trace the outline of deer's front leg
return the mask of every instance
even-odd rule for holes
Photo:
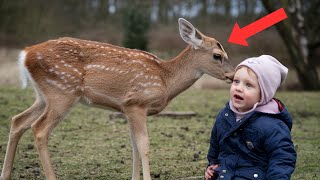
[[[130,107],[125,110],[125,113],[127,117],[129,124],[131,134],[131,138],[133,151],[133,168],[132,179],[137,180],[135,179],[139,179],[140,170],[139,166],[140,166],[139,156],[139,154],[142,162],[143,174],[143,179],[146,180],[151,180],[149,164],[149,140],[146,122],[147,120],[146,109],[139,107]]]
[[[139,180],[140,178],[140,170],[141,162],[140,158],[141,158],[139,153],[138,148],[136,143],[134,134],[133,133],[130,128],[130,135],[132,147],[133,164],[132,173],[132,180]]]

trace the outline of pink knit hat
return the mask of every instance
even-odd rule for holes
[[[274,96],[277,90],[286,77],[289,70],[276,59],[273,57],[269,55],[260,55],[262,56],[249,58],[240,63],[236,68],[236,70],[241,66],[245,66],[253,70],[257,76],[258,78],[258,82],[260,86],[261,94],[261,99],[258,105],[262,105],[268,103]]]

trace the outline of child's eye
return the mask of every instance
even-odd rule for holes
[[[253,86],[249,83],[247,83],[246,85],[247,87],[251,87]]]
[[[233,83],[238,84],[239,82],[240,81],[235,79],[234,78]]]

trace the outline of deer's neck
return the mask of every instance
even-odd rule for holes
[[[167,86],[167,90],[169,97],[170,100],[194,84],[203,74],[199,69],[196,60],[196,55],[193,51],[195,50],[190,46],[187,47],[187,48],[176,57],[171,60],[164,62],[162,66],[163,68],[163,76]]]

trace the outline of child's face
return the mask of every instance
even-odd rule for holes
[[[246,67],[240,67],[235,73],[234,79],[230,90],[230,97],[233,104],[236,109],[240,112],[245,112],[251,109],[256,103],[260,101],[260,89],[257,77],[255,73],[250,69]]]

